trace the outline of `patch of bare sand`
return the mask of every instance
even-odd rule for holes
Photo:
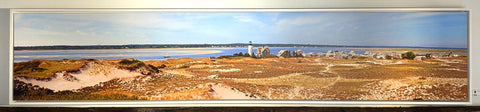
[[[19,77],[15,77],[15,79],[28,83],[32,83],[33,85],[37,85],[41,87],[45,87],[51,89],[55,91],[68,90],[74,90],[79,89],[84,87],[93,86],[102,82],[103,82],[118,78],[129,78],[143,75],[141,73],[133,72],[127,70],[119,69],[112,65],[106,65],[90,62],[92,63],[87,63],[86,67],[81,68],[79,72],[72,73],[64,72],[55,73],[55,76],[50,80],[42,80],[30,79]]]
[[[219,98],[222,99],[256,99],[252,97],[244,93],[237,90],[233,90],[232,87],[226,86],[228,85],[218,84],[209,84],[209,85],[214,92],[214,96]]]
[[[156,96],[151,96],[149,100],[203,100],[207,99],[211,100],[218,99],[220,98],[218,96],[214,96],[214,91],[210,90],[212,89],[208,87],[201,87],[203,88],[198,88],[181,91],[165,94],[160,95]]]
[[[254,99],[257,97],[250,97],[249,95],[235,89],[232,89],[232,87],[225,85],[217,83],[208,83],[204,85],[206,86],[202,86],[199,88],[192,89],[181,91],[170,93],[155,96],[151,96],[149,100],[203,100],[207,99],[211,100],[218,99]]]

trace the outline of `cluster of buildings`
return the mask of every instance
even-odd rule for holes
[[[308,53],[304,53],[304,52],[300,50],[296,50],[293,54],[299,54],[303,57],[330,57],[338,59],[351,59],[355,57],[369,57],[377,59],[403,59],[402,54],[406,52],[398,53],[394,51],[388,52],[375,52],[367,51],[364,53],[358,53],[355,51],[346,52],[344,51],[337,51],[329,50],[325,53],[314,53],[312,52]],[[429,58],[450,57],[458,57],[459,55],[455,53],[451,52],[441,52],[439,53],[431,53],[419,54],[415,54],[414,60],[418,60],[421,61],[427,59],[427,57]],[[285,50],[281,50],[278,54],[277,56],[283,56],[283,57],[289,53],[289,51]]]
[[[257,48],[257,51],[254,55],[253,50],[253,46],[252,41],[250,41],[248,47],[248,54],[251,56],[255,55],[257,57],[262,57],[270,54],[270,48],[267,46],[262,46],[261,48]]]
[[[300,55],[303,57],[331,57],[339,59],[351,59],[354,57],[370,57],[380,59],[385,59],[390,58],[392,59],[401,58],[401,54],[397,54],[396,52],[388,52],[390,53],[384,52],[379,52],[375,53],[368,51],[367,51],[364,53],[356,53],[358,52],[351,50],[353,51],[348,52],[342,51],[337,51],[329,50],[325,53],[319,52],[321,53],[314,53],[312,52],[308,53],[304,53],[304,52],[300,50],[296,50],[295,52],[294,50],[294,54]],[[277,56],[281,56],[286,54],[283,54],[288,52],[285,50],[281,50]]]
[[[319,52],[320,53],[309,52],[311,53],[306,53],[301,50],[296,50],[292,52],[287,50],[280,50],[277,55],[279,57],[330,57],[338,59],[351,59],[355,57],[369,57],[377,59],[402,59],[402,53],[397,53],[396,51],[392,51],[376,52],[367,51],[363,53],[357,53],[356,51],[352,50],[348,52],[344,51],[337,51],[329,50],[325,53]],[[424,60],[428,57],[432,58],[445,57],[455,57],[459,56],[459,55],[452,52],[442,52],[440,53],[418,54],[416,55],[414,59],[417,60]],[[252,41],[250,41],[248,47],[248,54],[251,56],[255,55],[257,57],[262,57],[270,54],[270,48],[267,46],[262,46],[261,48],[257,48],[257,49],[256,53],[253,52],[253,48]]]

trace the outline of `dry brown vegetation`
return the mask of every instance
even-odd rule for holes
[[[447,101],[467,101],[468,91],[468,57],[456,57],[433,59],[428,59],[424,61],[404,60],[382,60],[370,58],[354,59],[349,60],[328,58],[268,58],[258,59],[247,57],[224,58],[213,61],[207,58],[192,59],[188,58],[172,59],[156,61],[144,61],[140,63],[156,67],[164,65],[166,66],[157,68],[161,73],[128,79],[114,79],[95,86],[83,88],[79,92],[94,93],[100,95],[119,94],[152,100],[186,100],[209,99],[221,99],[213,88],[206,86],[210,83],[220,83],[229,87],[234,91],[239,91],[252,98],[269,99],[314,100],[424,100]],[[20,73],[25,74],[25,71],[36,72],[41,69],[36,68],[30,69],[20,69],[21,64],[17,64]],[[115,64],[122,60],[103,60]],[[45,68],[44,64],[37,67]]]
[[[426,49],[410,48],[372,48],[368,50],[383,51],[409,51],[426,52],[468,52],[468,50],[464,49],[466,50],[460,49]]]
[[[328,86],[330,84],[334,83],[340,79],[339,77],[328,77],[319,78],[313,77],[306,75],[296,74],[292,74],[290,75],[286,75],[273,78],[267,78],[247,79],[237,79],[234,81],[239,82],[250,83],[254,84],[265,85],[284,85],[295,86],[311,88],[320,88]]]
[[[278,58],[258,59],[248,58],[250,57],[246,57],[238,59],[224,59],[218,60],[212,65],[227,65],[225,66],[219,66],[200,68],[186,68],[186,70],[190,72],[195,74],[195,75],[203,77],[216,74],[222,78],[259,78],[274,77],[294,73],[302,73],[314,71],[320,71],[325,70],[325,65],[310,65],[307,63],[304,63],[309,61],[302,58],[297,59],[293,58],[286,58],[282,59]],[[224,71],[212,71],[212,69],[219,69]],[[231,72],[227,70],[232,70],[233,67],[236,71]]]
[[[217,99],[208,92],[210,88],[205,84],[210,83],[220,82],[218,81],[209,79],[192,77],[190,78],[184,76],[165,73],[166,74],[160,74],[149,76],[140,76],[136,78],[130,79],[119,79],[108,81],[92,87],[81,89],[83,90],[79,90],[83,92],[108,93],[120,93],[130,95],[134,95],[152,100],[183,100],[206,99]]]
[[[212,100],[219,99],[219,98],[214,96],[211,90],[212,89],[208,87],[204,87],[202,88],[198,88],[192,89],[176,92],[165,94],[164,94],[159,97],[152,97],[151,100]]]

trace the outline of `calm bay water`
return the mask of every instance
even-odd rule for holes
[[[170,56],[170,58],[183,58],[181,57],[195,58],[216,57],[224,55],[231,55],[240,52],[244,53],[248,52],[247,48],[173,48],[169,49],[116,49],[86,50],[42,50],[20,51],[14,51],[14,62],[19,62],[28,61],[36,59],[56,60],[67,59],[115,59],[134,58],[140,60],[165,60],[164,56]],[[347,48],[333,48],[329,47],[315,48],[270,48],[272,54],[277,54],[281,50],[288,50],[292,51],[297,50],[301,50],[307,53],[313,52],[316,53],[320,52],[325,53],[329,50],[347,51],[348,52],[352,50],[356,51],[358,53],[364,53],[365,51],[357,49]],[[256,47],[252,50],[256,53]]]

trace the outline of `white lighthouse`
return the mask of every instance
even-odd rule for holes
[[[253,53],[253,48],[252,41],[249,41],[248,50],[248,54],[251,56],[255,55]]]

